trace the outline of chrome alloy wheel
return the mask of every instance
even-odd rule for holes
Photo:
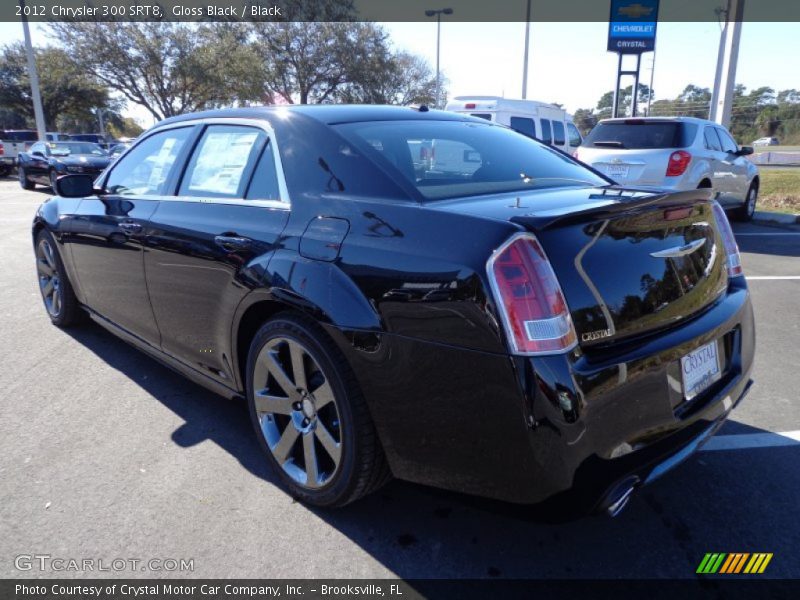
[[[309,350],[293,339],[277,337],[267,342],[257,357],[253,377],[253,398],[261,432],[274,458],[288,476],[298,484],[309,489],[317,489],[329,483],[338,470],[341,462],[342,443],[341,418],[332,387]]]
[[[62,295],[61,284],[54,252],[53,248],[47,239],[41,239],[38,244],[36,253],[37,271],[40,289],[45,305],[49,313],[53,317],[58,317],[62,308]]]

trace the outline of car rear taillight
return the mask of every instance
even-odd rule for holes
[[[720,204],[715,201],[713,204],[713,210],[727,256],[727,270],[729,278],[743,276],[743,269],[737,243],[733,232],[726,214]]]
[[[498,305],[498,309],[514,354],[533,355],[566,352],[577,344],[577,337],[563,293],[551,265],[537,239],[533,234],[517,234],[497,250],[488,261],[487,271]]]
[[[476,103],[466,103],[465,105],[465,109],[475,109],[476,107]]]
[[[670,156],[666,172],[666,176],[671,177],[683,175],[687,168],[691,160],[691,154],[682,150],[673,152]]]
[[[0,155],[3,155],[4,153],[4,146],[2,142],[0,142]]]

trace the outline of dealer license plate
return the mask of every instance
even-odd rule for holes
[[[614,178],[618,178],[623,179],[628,177],[629,167],[624,165],[608,165],[606,168],[606,172],[609,177]]]
[[[703,346],[681,358],[681,366],[684,396],[686,400],[690,400],[709,387],[721,377],[721,372],[719,360],[717,342],[714,341]]]

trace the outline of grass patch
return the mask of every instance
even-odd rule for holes
[[[800,213],[800,168],[773,169],[763,168],[760,171],[760,186],[758,204],[759,209],[771,211],[796,214]]]

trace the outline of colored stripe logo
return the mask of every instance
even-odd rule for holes
[[[773,557],[773,553],[706,553],[696,571],[699,574],[763,574],[767,566]]]

